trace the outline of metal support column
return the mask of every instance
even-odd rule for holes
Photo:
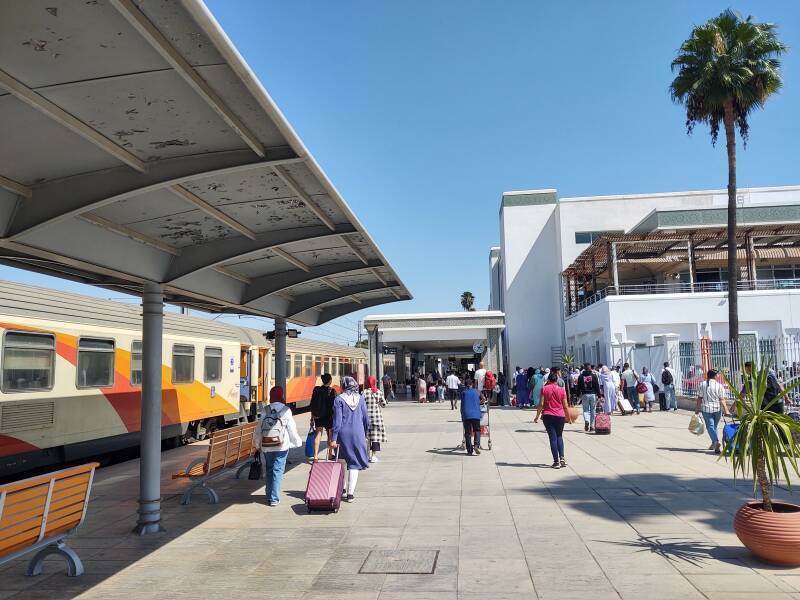
[[[142,380],[140,458],[140,483],[138,517],[134,533],[141,535],[162,532],[160,508],[161,496],[160,492],[161,474],[161,412],[162,390],[162,345],[163,323],[163,288],[161,284],[146,282],[143,291],[142,352]]]
[[[694,293],[695,287],[695,269],[694,250],[693,241],[691,238],[687,243],[688,256],[689,268],[689,273],[690,291]]]
[[[378,381],[382,380],[384,374],[382,337],[380,333],[380,330],[376,328],[375,333],[375,351],[376,369],[375,373]]]
[[[286,393],[286,384],[288,375],[286,365],[286,355],[287,325],[285,319],[277,318],[274,320],[275,330],[275,385],[281,387]],[[264,401],[268,403],[268,390]]]
[[[615,294],[620,294],[619,287],[618,264],[617,253],[617,243],[612,241],[611,248],[612,274],[613,274],[613,285]]]
[[[755,248],[755,242],[753,236],[748,234],[747,241],[748,267],[748,277],[750,281],[750,289],[756,289],[757,285],[757,268]]]

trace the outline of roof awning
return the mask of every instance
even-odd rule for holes
[[[138,292],[145,280],[164,284],[167,301],[214,311],[281,317],[306,325],[316,325],[358,309],[410,298],[409,292],[202,2],[195,0],[163,2],[49,0],[42,2],[4,2],[0,6],[0,257],[3,263],[98,285]]]

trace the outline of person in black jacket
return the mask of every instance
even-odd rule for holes
[[[331,386],[332,376],[328,373],[321,375],[322,385],[314,388],[312,395],[310,408],[312,421],[316,433],[314,441],[314,461],[317,461],[323,430],[326,431],[329,446],[331,439],[331,432],[333,424],[333,404],[336,397],[336,392]],[[329,447],[328,458],[332,459],[332,454]]]
[[[582,404],[583,414],[585,423],[584,427],[585,431],[594,431],[594,425],[596,413],[596,403],[601,394],[598,377],[592,370],[589,363],[586,363],[578,378],[577,390]]]

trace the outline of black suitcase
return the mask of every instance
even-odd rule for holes
[[[661,412],[662,411],[666,411],[667,409],[667,405],[665,392],[659,392],[658,395],[659,404]]]

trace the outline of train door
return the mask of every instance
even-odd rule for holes
[[[249,349],[245,346],[241,346],[240,353],[240,398],[243,403],[250,399],[250,370],[251,366]]]
[[[267,364],[268,356],[268,351],[264,348],[259,348],[259,355],[258,383],[257,402],[263,402],[268,392]]]

